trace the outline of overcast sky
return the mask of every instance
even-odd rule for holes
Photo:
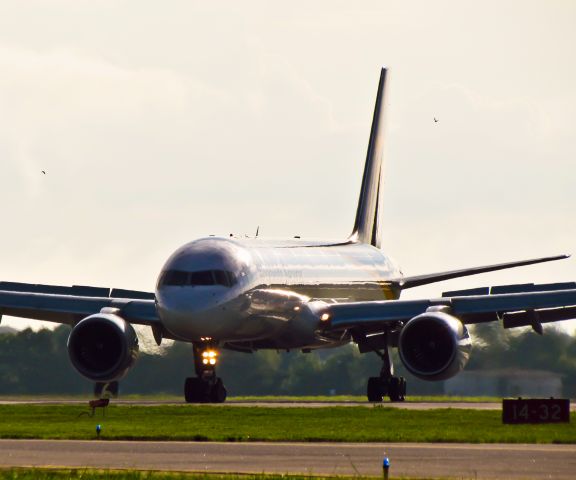
[[[493,1],[257,2],[28,0],[24,2],[0,0],[0,207],[2,214],[0,245],[0,280],[70,285],[79,284],[152,290],[160,267],[173,250],[192,239],[209,234],[254,234],[258,225],[262,237],[346,238],[352,228],[380,67],[389,66],[384,198],[384,248],[409,275],[576,251],[575,211],[576,149],[576,3],[569,1]],[[410,297],[437,295],[444,290],[494,284],[576,280],[576,259],[448,282],[407,292]]]

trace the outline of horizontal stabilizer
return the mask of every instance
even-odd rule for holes
[[[406,289],[461,277],[501,270],[511,268],[535,264],[552,261],[569,258],[571,255],[558,255],[556,256],[546,257],[521,261],[510,262],[499,264],[470,268],[430,274],[406,277],[398,279],[391,280],[392,283],[396,283],[400,289]]]

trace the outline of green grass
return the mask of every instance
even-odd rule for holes
[[[339,480],[347,480],[351,478],[355,480],[378,480],[382,477],[353,476],[355,477],[337,476],[287,475],[283,474],[242,474],[200,473],[145,472],[130,470],[121,471],[117,470],[71,469],[9,468],[11,469],[0,469],[0,480],[65,480],[69,479],[76,480]],[[404,477],[404,480],[410,480]],[[418,480],[427,480],[421,478]]]
[[[0,405],[0,438],[95,439],[95,424],[102,424],[102,440],[187,440],[210,441],[303,441],[362,442],[458,442],[483,443],[576,443],[576,424],[528,425],[502,425],[500,411],[461,409],[410,410],[382,407],[373,408],[357,407],[286,408],[178,405],[164,406],[145,406],[113,405],[107,409],[105,418],[98,412],[94,418],[79,414],[88,410],[83,405]]]
[[[244,402],[325,402],[329,403],[348,402],[367,402],[365,395],[303,396],[290,396],[284,395],[276,396],[271,395],[267,396],[240,396],[228,397],[227,403]],[[467,397],[445,396],[411,396],[407,398],[408,403],[427,402],[451,402],[470,403],[483,402],[496,403],[501,402],[501,398],[495,397]],[[86,401],[86,395],[1,395],[0,400],[7,401],[36,401],[41,400],[45,401],[50,400]],[[122,395],[121,399],[125,401],[168,402],[183,402],[183,398],[181,395],[161,394],[130,394]]]

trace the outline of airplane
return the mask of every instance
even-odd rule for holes
[[[196,375],[185,379],[184,398],[189,403],[220,403],[226,401],[227,391],[216,370],[221,350],[227,349],[250,353],[260,349],[308,351],[345,345],[354,342],[362,353],[375,352],[382,360],[381,372],[367,381],[367,397],[370,402],[381,402],[385,396],[394,402],[406,400],[406,379],[395,376],[389,350],[396,348],[406,369],[420,379],[435,381],[451,378],[464,368],[470,356],[471,342],[468,325],[485,322],[499,322],[506,328],[530,326],[541,335],[544,323],[576,318],[576,282],[537,285],[531,284],[509,285],[445,292],[439,299],[401,300],[400,295],[406,289],[460,277],[568,258],[562,255],[414,276],[404,276],[401,271],[381,249],[381,196],[384,100],[387,69],[381,71],[356,216],[351,235],[341,241],[309,241],[298,238],[273,242],[259,238],[209,237],[197,239],[177,249],[168,259],[159,274],[154,292],[81,286],[59,286],[0,282],[0,314],[67,324],[72,327],[67,344],[70,361],[80,374],[98,384],[118,382],[134,365],[138,352],[138,338],[132,324],[149,326],[158,345],[165,339],[191,343]]]

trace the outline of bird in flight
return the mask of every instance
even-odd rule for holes
[[[434,122],[437,123],[439,121],[435,116],[434,118]]]
[[[47,173],[43,170],[40,172],[45,175]]]

